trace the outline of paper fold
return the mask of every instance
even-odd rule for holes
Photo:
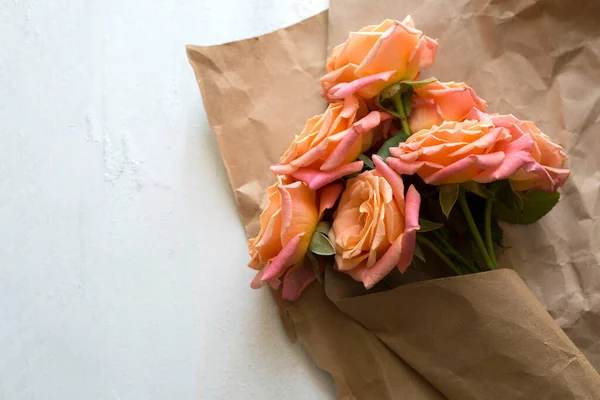
[[[476,399],[600,399],[600,376],[554,321],[516,273],[512,270],[505,269],[477,274],[419,282],[372,294],[345,297],[344,287],[352,287],[342,275],[332,272],[326,278],[326,292],[340,310],[378,337],[383,343],[449,399],[465,400]]]

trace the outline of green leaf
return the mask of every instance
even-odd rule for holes
[[[489,188],[495,195],[496,200],[502,203],[509,208],[514,208],[523,209],[523,201],[520,194],[515,191],[512,186],[509,180],[505,179],[505,180],[496,181],[490,184]]]
[[[382,100],[388,99],[393,97],[395,95],[401,90],[401,86],[400,83],[395,83],[381,91],[378,97]]]
[[[365,155],[366,154],[361,154],[358,156],[358,160],[360,160],[364,162],[364,168],[372,170],[375,169],[375,166],[371,158]]]
[[[413,254],[422,261],[425,262],[425,256],[422,250],[418,244],[416,242],[415,245],[414,252]]]
[[[550,211],[557,203],[561,195],[557,192],[552,193],[544,191],[535,191],[530,193],[522,199],[522,209],[518,207],[510,207],[502,202],[495,202],[495,212],[499,219],[512,224],[528,224],[535,223]]]
[[[443,227],[444,224],[431,221],[428,220],[423,218],[419,218],[419,223],[420,227],[419,232],[423,233],[433,231]]]
[[[431,83],[437,80],[436,78],[432,78],[422,81],[405,81],[394,84],[384,89],[376,98],[376,103],[379,108],[400,119],[404,119],[411,115],[412,108],[412,100],[413,88]],[[387,107],[382,103],[385,103],[389,106],[391,103],[398,102],[400,100],[402,104],[402,109],[397,109],[395,107]]]
[[[499,225],[496,218],[492,215],[491,224],[491,232],[492,240],[494,243],[500,247],[503,247],[503,231],[501,227]]]
[[[322,221],[318,223],[316,227],[316,232],[322,233],[326,235],[327,235],[331,227],[331,225],[329,222],[325,221]]]
[[[319,255],[332,255],[336,253],[334,247],[326,235],[320,232],[315,232],[311,238],[310,245],[309,243],[309,248],[311,252]]]
[[[486,199],[490,199],[494,200],[495,196],[494,192],[486,188],[484,184],[472,181],[468,181],[460,185],[467,191],[473,193],[481,197]]]
[[[440,185],[439,201],[444,215],[448,218],[451,211],[458,198],[460,188],[458,184]]]
[[[474,264],[476,268],[480,271],[485,271],[489,270],[485,267],[485,263],[478,247],[473,240],[469,240],[469,242],[471,249],[471,256]]]
[[[403,93],[413,89],[415,87],[421,87],[437,81],[438,78],[432,77],[427,79],[418,81],[408,80],[398,82],[387,87],[381,91],[378,97],[380,101],[382,101],[394,97],[398,92]]]
[[[409,136],[403,132],[400,132],[383,143],[383,144],[377,153],[378,157],[379,156],[385,161],[388,156],[389,158],[391,154],[389,150],[390,148],[399,146],[399,144],[405,141]]]
[[[381,103],[389,99],[383,99],[381,95],[377,96],[376,97],[376,103],[379,108],[384,111],[390,114],[399,119],[403,118],[402,117],[399,113],[395,111],[394,107],[390,108],[385,107],[385,106]]]
[[[424,86],[437,81],[437,78],[433,77],[424,80],[416,81],[409,80],[398,82],[398,84],[403,85],[407,85],[414,88],[415,87],[419,87]]]
[[[311,264],[311,266],[312,266],[318,281],[323,284],[323,272],[321,269],[320,263],[319,262],[316,258],[313,253],[307,251],[306,256]]]

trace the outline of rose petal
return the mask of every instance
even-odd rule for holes
[[[295,178],[307,183],[312,190],[316,190],[334,181],[352,173],[359,172],[362,168],[364,163],[361,161],[357,161],[348,164],[342,165],[330,171],[320,171],[308,168],[300,168],[291,175]]]
[[[311,148],[305,153],[301,156],[295,159],[290,162],[291,165],[296,168],[309,166],[316,161],[325,154],[329,143],[328,138],[324,138],[319,144]]]
[[[353,124],[342,140],[323,164],[322,163],[321,170],[324,171],[331,170],[339,166],[343,162],[347,155],[348,151],[352,148],[354,144],[363,134],[379,125],[382,120],[386,120],[392,118],[389,114],[376,111],[372,111],[365,117]]]
[[[316,275],[314,271],[303,266],[302,267],[289,270],[284,276],[283,281],[282,297],[287,300],[292,301],[296,301],[307,287],[316,280]]]
[[[273,289],[277,289],[280,286],[281,282],[278,278],[273,278],[267,281],[263,280],[263,276],[265,272],[266,268],[263,268],[256,274],[250,285],[252,289],[260,289],[266,283],[268,283]]]
[[[320,189],[319,196],[319,220],[325,211],[325,210],[330,209],[333,207],[344,189],[344,184],[341,182],[335,182],[324,187]]]
[[[411,185],[406,196],[405,221],[405,230],[403,234],[402,245],[401,243],[402,251],[397,266],[401,273],[405,272],[408,267],[412,262],[416,240],[416,236],[417,232],[420,228],[418,221],[419,221],[419,215],[421,199],[420,195],[414,186]]]
[[[419,57],[419,68],[426,68],[430,67],[434,63],[438,45],[438,40],[431,38],[427,36],[423,35],[422,40],[419,46],[419,51],[414,55]]]
[[[450,165],[443,168],[424,179],[426,183],[434,185],[445,183],[449,183],[448,180],[465,171],[472,166],[476,166],[479,168],[484,170],[494,168],[501,164],[505,157],[504,152],[496,152],[482,155],[470,155]]]
[[[546,175],[551,182],[551,179],[543,169],[538,168],[533,164],[538,164],[531,157],[531,150],[533,146],[533,141],[529,135],[524,135],[514,141],[508,144],[504,151],[505,156],[500,164],[494,168],[487,168],[472,179],[480,183],[487,183],[507,178],[511,176],[518,170],[526,164],[533,170],[538,171]]]
[[[328,92],[330,97],[334,99],[342,99],[347,96],[354,94],[358,91],[366,87],[375,83],[382,82],[387,82],[395,75],[396,71],[387,71],[357,79],[349,83],[339,84],[334,87]]]
[[[441,169],[444,167],[441,165],[429,162],[421,161],[414,162],[410,161],[404,161],[398,158],[388,157],[386,160],[388,165],[400,175],[412,175],[418,172],[418,170],[424,166],[426,166],[437,169]]]
[[[300,233],[293,238],[285,245],[281,251],[277,256],[273,258],[269,264],[263,268],[264,272],[261,279],[263,281],[268,281],[271,279],[279,277],[287,267],[289,267],[288,263],[292,258],[300,242],[301,237],[304,236],[304,233]]]
[[[375,165],[377,171],[381,176],[385,178],[390,185],[395,199],[400,209],[403,210],[405,206],[404,193],[404,186],[402,178],[383,161],[381,157],[377,155],[373,155],[372,159]]]
[[[290,175],[298,168],[288,164],[285,165],[274,165],[270,167],[270,170],[277,175]]]

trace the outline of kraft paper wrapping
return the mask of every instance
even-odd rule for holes
[[[330,272],[326,281],[327,294],[340,310],[374,334],[390,349],[411,366],[449,399],[473,400],[478,399],[558,399],[600,399],[600,377],[584,356],[567,337],[519,277],[514,270],[505,269],[466,276],[424,281],[402,286],[392,290],[361,296],[346,296],[345,291],[352,292],[354,284],[341,274]]]
[[[211,47],[188,46],[188,55],[200,86],[209,121],[214,129],[248,236],[255,235],[265,187],[274,181],[267,167],[275,163],[308,118],[324,110],[318,79],[324,71],[327,43],[338,44],[353,29],[388,18],[402,19],[408,12],[428,35],[440,38],[441,45],[433,74],[444,80],[467,80],[490,105],[489,111],[511,112],[521,118],[535,120],[545,132],[566,147],[573,175],[563,190],[563,199],[553,211],[535,226],[504,227],[509,248],[500,261],[518,271],[546,308],[597,367],[600,363],[600,310],[598,200],[600,143],[596,137],[600,123],[600,44],[593,0],[561,9],[557,2],[489,2],[387,1],[371,2],[331,1],[329,28],[325,12],[291,27],[253,39]],[[366,294],[344,275],[327,273],[325,287],[315,283],[294,305],[278,300],[288,331],[294,332],[318,365],[333,375],[340,399],[600,399],[600,378],[583,354],[569,340],[514,271],[502,270],[482,274],[412,283],[387,292]]]
[[[466,81],[488,104],[488,112],[511,113],[521,119],[534,121],[546,134],[564,147],[569,157],[566,165],[573,172],[561,192],[561,200],[551,212],[536,224],[525,226],[503,225],[505,244],[509,249],[500,258],[500,265],[514,268],[554,318],[595,367],[600,370],[600,16],[600,0],[508,0],[504,1],[476,0],[443,1],[437,0],[382,0],[374,1],[330,0],[328,42],[330,48],[346,39],[349,31],[390,18],[401,18],[410,13],[418,27],[429,36],[441,39],[435,64],[424,76],[435,76],[442,80]]]

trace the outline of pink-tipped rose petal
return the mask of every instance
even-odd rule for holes
[[[351,82],[343,84],[339,84],[333,87],[329,92],[329,96],[334,99],[342,99],[347,96],[352,95],[362,89],[375,83],[382,82],[387,82],[395,75],[396,71],[386,71],[354,80]]]
[[[507,145],[504,151],[505,156],[497,167],[493,168],[488,168],[473,178],[474,181],[481,183],[487,183],[508,178],[514,174],[518,170],[526,164],[532,165],[532,169],[536,167],[531,164],[537,164],[531,157],[531,150],[533,145],[533,141],[528,135],[524,135]]]
[[[283,281],[282,297],[287,300],[292,301],[296,301],[307,287],[317,279],[314,271],[303,266],[302,267],[289,270],[284,276]]]
[[[274,278],[281,276],[287,267],[289,267],[288,263],[292,258],[300,242],[301,237],[304,236],[304,233],[300,233],[290,240],[276,257],[274,257],[270,263],[262,269],[265,270],[262,276],[261,281],[268,281]]]
[[[354,123],[340,143],[322,165],[320,170],[325,171],[331,170],[341,165],[343,161],[347,158],[348,153],[355,143],[362,135],[378,126],[381,122],[391,118],[389,114],[377,111],[372,111],[365,117]]]
[[[405,228],[402,241],[402,253],[398,262],[397,266],[400,272],[404,273],[412,261],[416,242],[416,236],[417,232],[420,228],[419,223],[419,215],[421,200],[420,195],[415,187],[411,185],[406,196],[405,223]]]
[[[264,274],[267,268],[263,268],[256,274],[250,285],[251,289],[260,289],[266,283],[268,283],[273,289],[277,289],[280,286],[281,282],[278,278],[273,278],[269,280],[268,281],[263,279]]]
[[[437,169],[444,168],[441,165],[423,161],[407,162],[403,160],[396,158],[391,157],[386,159],[388,165],[400,175],[412,175],[418,172],[422,167],[427,166]]]
[[[434,185],[442,183],[468,170],[471,166],[475,166],[481,169],[491,169],[501,164],[505,157],[505,153],[500,152],[481,155],[476,155],[472,154],[448,166],[443,168],[424,179],[426,183]]]
[[[347,175],[358,172],[362,169],[364,163],[361,160],[343,165],[329,171],[320,171],[307,168],[300,168],[292,174],[294,178],[307,183],[312,190],[316,190]]]
[[[285,164],[287,165],[274,165],[270,167],[270,169],[274,174],[279,175],[289,175],[294,172],[297,168],[289,164]]]
[[[404,185],[402,179],[397,172],[393,170],[385,163],[381,157],[377,155],[373,155],[372,159],[375,165],[377,172],[386,179],[386,180],[390,185],[392,189],[394,197],[396,201],[401,209],[405,206],[404,195]]]
[[[344,188],[344,184],[341,182],[334,182],[320,189],[319,194],[319,220],[327,209],[331,209],[335,204],[342,192]]]

